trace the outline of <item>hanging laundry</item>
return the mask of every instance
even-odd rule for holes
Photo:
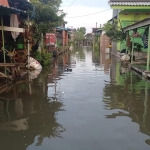
[[[18,16],[15,14],[11,14],[10,17],[10,27],[14,27],[19,28]],[[16,40],[16,39],[20,33],[18,32],[11,31],[11,34],[14,40],[15,42]]]
[[[148,29],[150,28],[147,27],[144,32],[142,39],[144,46],[145,49],[148,48]]]

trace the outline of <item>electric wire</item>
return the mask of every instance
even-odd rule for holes
[[[67,10],[74,4],[76,0],[75,0],[65,9]]]
[[[104,10],[102,11],[89,14],[80,16],[68,17],[65,18],[75,18],[84,17],[96,14],[105,12],[110,10],[112,9],[106,9],[108,10]]]

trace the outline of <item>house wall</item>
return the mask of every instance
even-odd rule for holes
[[[148,9],[150,10],[150,6],[121,6],[115,5],[110,7],[113,9],[113,14],[112,14],[114,18],[118,13],[118,19],[120,19],[120,20],[122,27],[124,27],[130,25],[130,24],[135,22],[135,18],[134,17],[137,12],[138,14],[139,13],[139,16],[140,14],[140,20],[142,20],[149,17],[150,16],[146,14],[146,12]],[[121,43],[122,42],[117,42],[117,50],[119,51],[125,48],[126,48],[126,46],[125,42]],[[122,10],[134,10],[135,12],[135,13],[131,13],[126,15],[124,14],[119,14],[121,11]],[[143,44],[141,38],[137,39],[139,38],[136,38],[135,41],[140,43]],[[143,34],[144,30],[140,30],[142,29],[138,30],[139,33]],[[141,10],[145,11],[144,13],[140,13],[138,11],[139,10]],[[119,28],[120,27],[120,23],[118,23]],[[147,12],[148,14],[149,12],[149,11]],[[146,51],[145,48],[144,51]],[[135,11],[136,9],[137,11]]]
[[[105,49],[109,47],[110,41],[109,37],[104,34],[100,36],[100,50],[101,52],[105,52]]]
[[[65,46],[68,46],[68,32],[66,30],[65,35]]]
[[[62,32],[62,38],[63,36],[62,42],[62,46],[68,46],[68,32],[64,30]]]
[[[65,46],[65,30],[63,30],[62,33],[62,39],[63,37],[62,42],[62,46]]]
[[[136,13],[132,13],[132,14],[127,13],[125,14],[120,14],[119,13],[118,18],[120,21],[118,24],[118,26],[122,27],[123,28],[131,24],[136,22],[135,19],[135,17]],[[117,50],[121,50],[126,48],[126,43],[125,41],[123,42],[118,42],[117,45]],[[150,16],[145,13],[139,13],[140,19],[139,17],[139,21],[149,17]],[[136,38],[133,40],[137,43],[141,43],[139,44],[143,45],[142,39],[140,36],[139,38]],[[138,29],[138,31],[141,35],[142,36],[145,29]],[[146,49],[144,49],[142,50],[146,51]],[[132,37],[131,40],[132,42]],[[131,32],[130,33],[131,35]]]

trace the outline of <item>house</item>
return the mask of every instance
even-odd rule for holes
[[[23,21],[24,19],[27,20],[27,11],[32,8],[32,6],[28,1],[24,0],[0,0],[0,16],[1,14],[0,28],[1,32],[0,33],[0,67],[3,68],[4,66],[5,70],[5,73],[3,72],[0,73],[0,77],[8,77],[6,74],[6,67],[10,67],[15,71],[11,71],[14,73],[13,76],[14,77],[19,72],[16,72],[15,63],[26,63],[27,58],[28,54],[27,50],[28,48],[27,43],[29,36],[30,35],[26,32],[28,27],[27,25],[25,29],[25,25]]]
[[[150,13],[150,0],[110,0],[109,3],[110,7],[113,9],[113,13],[112,18],[111,20],[116,19],[118,20],[118,25],[120,28],[121,29],[127,26],[132,24],[149,17]],[[126,43],[125,41],[123,42],[117,42],[112,43],[113,54],[114,52],[116,55],[116,52],[126,48]],[[140,37],[138,38],[136,38],[135,41],[137,43],[141,43],[139,44],[143,45],[143,43]],[[145,29],[139,29],[138,32],[141,36],[143,34],[144,30]],[[132,42],[132,37],[131,40]]]
[[[60,46],[65,47],[63,46],[68,46],[68,28],[67,28],[64,26],[68,23],[64,21],[60,26],[56,27],[56,33],[57,45]]]
[[[56,35],[57,41],[57,45],[60,46],[65,47],[63,46],[68,46],[68,29],[67,28],[57,27],[56,28]]]
[[[84,39],[92,40],[92,33],[88,33],[84,36],[86,38]]]
[[[94,34],[94,35],[99,37],[100,36],[102,32],[102,28],[92,28],[92,34]]]

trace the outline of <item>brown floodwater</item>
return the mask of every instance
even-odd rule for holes
[[[95,50],[95,51],[90,47],[84,47],[82,48],[76,48],[70,52],[53,61],[51,65],[45,68],[41,71],[36,71],[32,72],[25,78],[12,84],[9,84],[2,88],[0,88],[0,150],[81,150],[150,150],[150,83],[144,80],[133,72],[131,72],[126,68],[121,67],[120,63],[113,57],[108,54],[100,53]]]

